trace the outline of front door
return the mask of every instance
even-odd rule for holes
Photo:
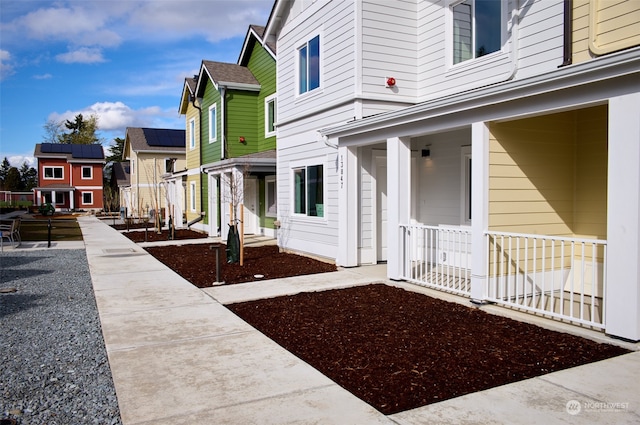
[[[258,223],[257,224],[258,218],[257,183],[257,179],[253,178],[244,178],[244,234],[253,234],[257,233]]]

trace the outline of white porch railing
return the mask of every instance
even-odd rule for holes
[[[402,270],[402,278],[410,282],[466,296],[470,296],[471,256],[471,230],[463,227],[431,226],[417,224],[415,225],[400,225],[401,237],[405,254],[405,260]]]
[[[604,328],[604,297],[606,286],[606,240],[583,239],[500,232],[485,232],[488,248],[486,299],[500,304],[599,328]]]

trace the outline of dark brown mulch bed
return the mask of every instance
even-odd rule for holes
[[[237,263],[227,264],[226,245],[220,244],[219,252],[220,272],[220,279],[226,284],[231,284],[327,272],[337,270],[335,265],[320,261],[307,257],[289,253],[279,252],[279,248],[273,245],[253,247],[245,247],[243,267]],[[197,287],[211,287],[216,280],[216,262],[215,251],[209,248],[214,244],[194,244],[190,245],[178,245],[151,247],[145,248],[149,253]],[[258,279],[256,275],[263,275]]]
[[[136,243],[143,242],[152,242],[169,240],[169,230],[165,229],[160,232],[162,233],[157,233],[155,229],[152,227],[145,231],[138,230],[127,232],[123,232],[122,234]],[[196,239],[201,238],[207,238],[207,235],[199,232],[185,229],[176,229],[174,232],[174,240]]]
[[[475,308],[447,302],[397,288],[378,284],[370,286],[295,295],[228,305],[230,309],[266,335],[384,414],[391,414],[517,381],[623,354],[630,351],[613,345],[601,344],[579,337],[543,329],[536,326],[489,314]]]

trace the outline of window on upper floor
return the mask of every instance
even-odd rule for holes
[[[82,175],[82,179],[92,179],[92,167],[90,166],[82,166],[82,170],[81,171]]]
[[[217,139],[217,107],[215,103],[209,107],[208,113],[209,121],[209,143],[214,143]]]
[[[323,165],[312,165],[310,166],[299,167],[293,169],[294,211],[295,214],[318,217],[324,217],[324,192]]]
[[[275,124],[276,120],[276,94],[273,94],[265,99],[265,138],[275,136],[276,132]]]
[[[317,35],[298,48],[298,94],[306,93],[320,87],[320,36]]]
[[[195,118],[192,118],[189,122],[189,145],[190,149],[195,149],[196,144],[195,125]]]
[[[453,28],[452,46],[453,52],[453,64],[457,64],[465,61],[483,56],[500,50],[502,33],[502,2],[495,0],[464,0],[452,4],[451,9]]]
[[[63,179],[63,172],[64,168],[61,166],[47,166],[43,167],[43,173],[44,179]]]

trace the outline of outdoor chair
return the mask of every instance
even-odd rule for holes
[[[9,224],[4,223],[0,224],[0,248],[3,249],[3,243],[4,239],[6,239],[17,247],[21,244],[20,228],[20,224],[21,220],[19,218],[11,220]]]

